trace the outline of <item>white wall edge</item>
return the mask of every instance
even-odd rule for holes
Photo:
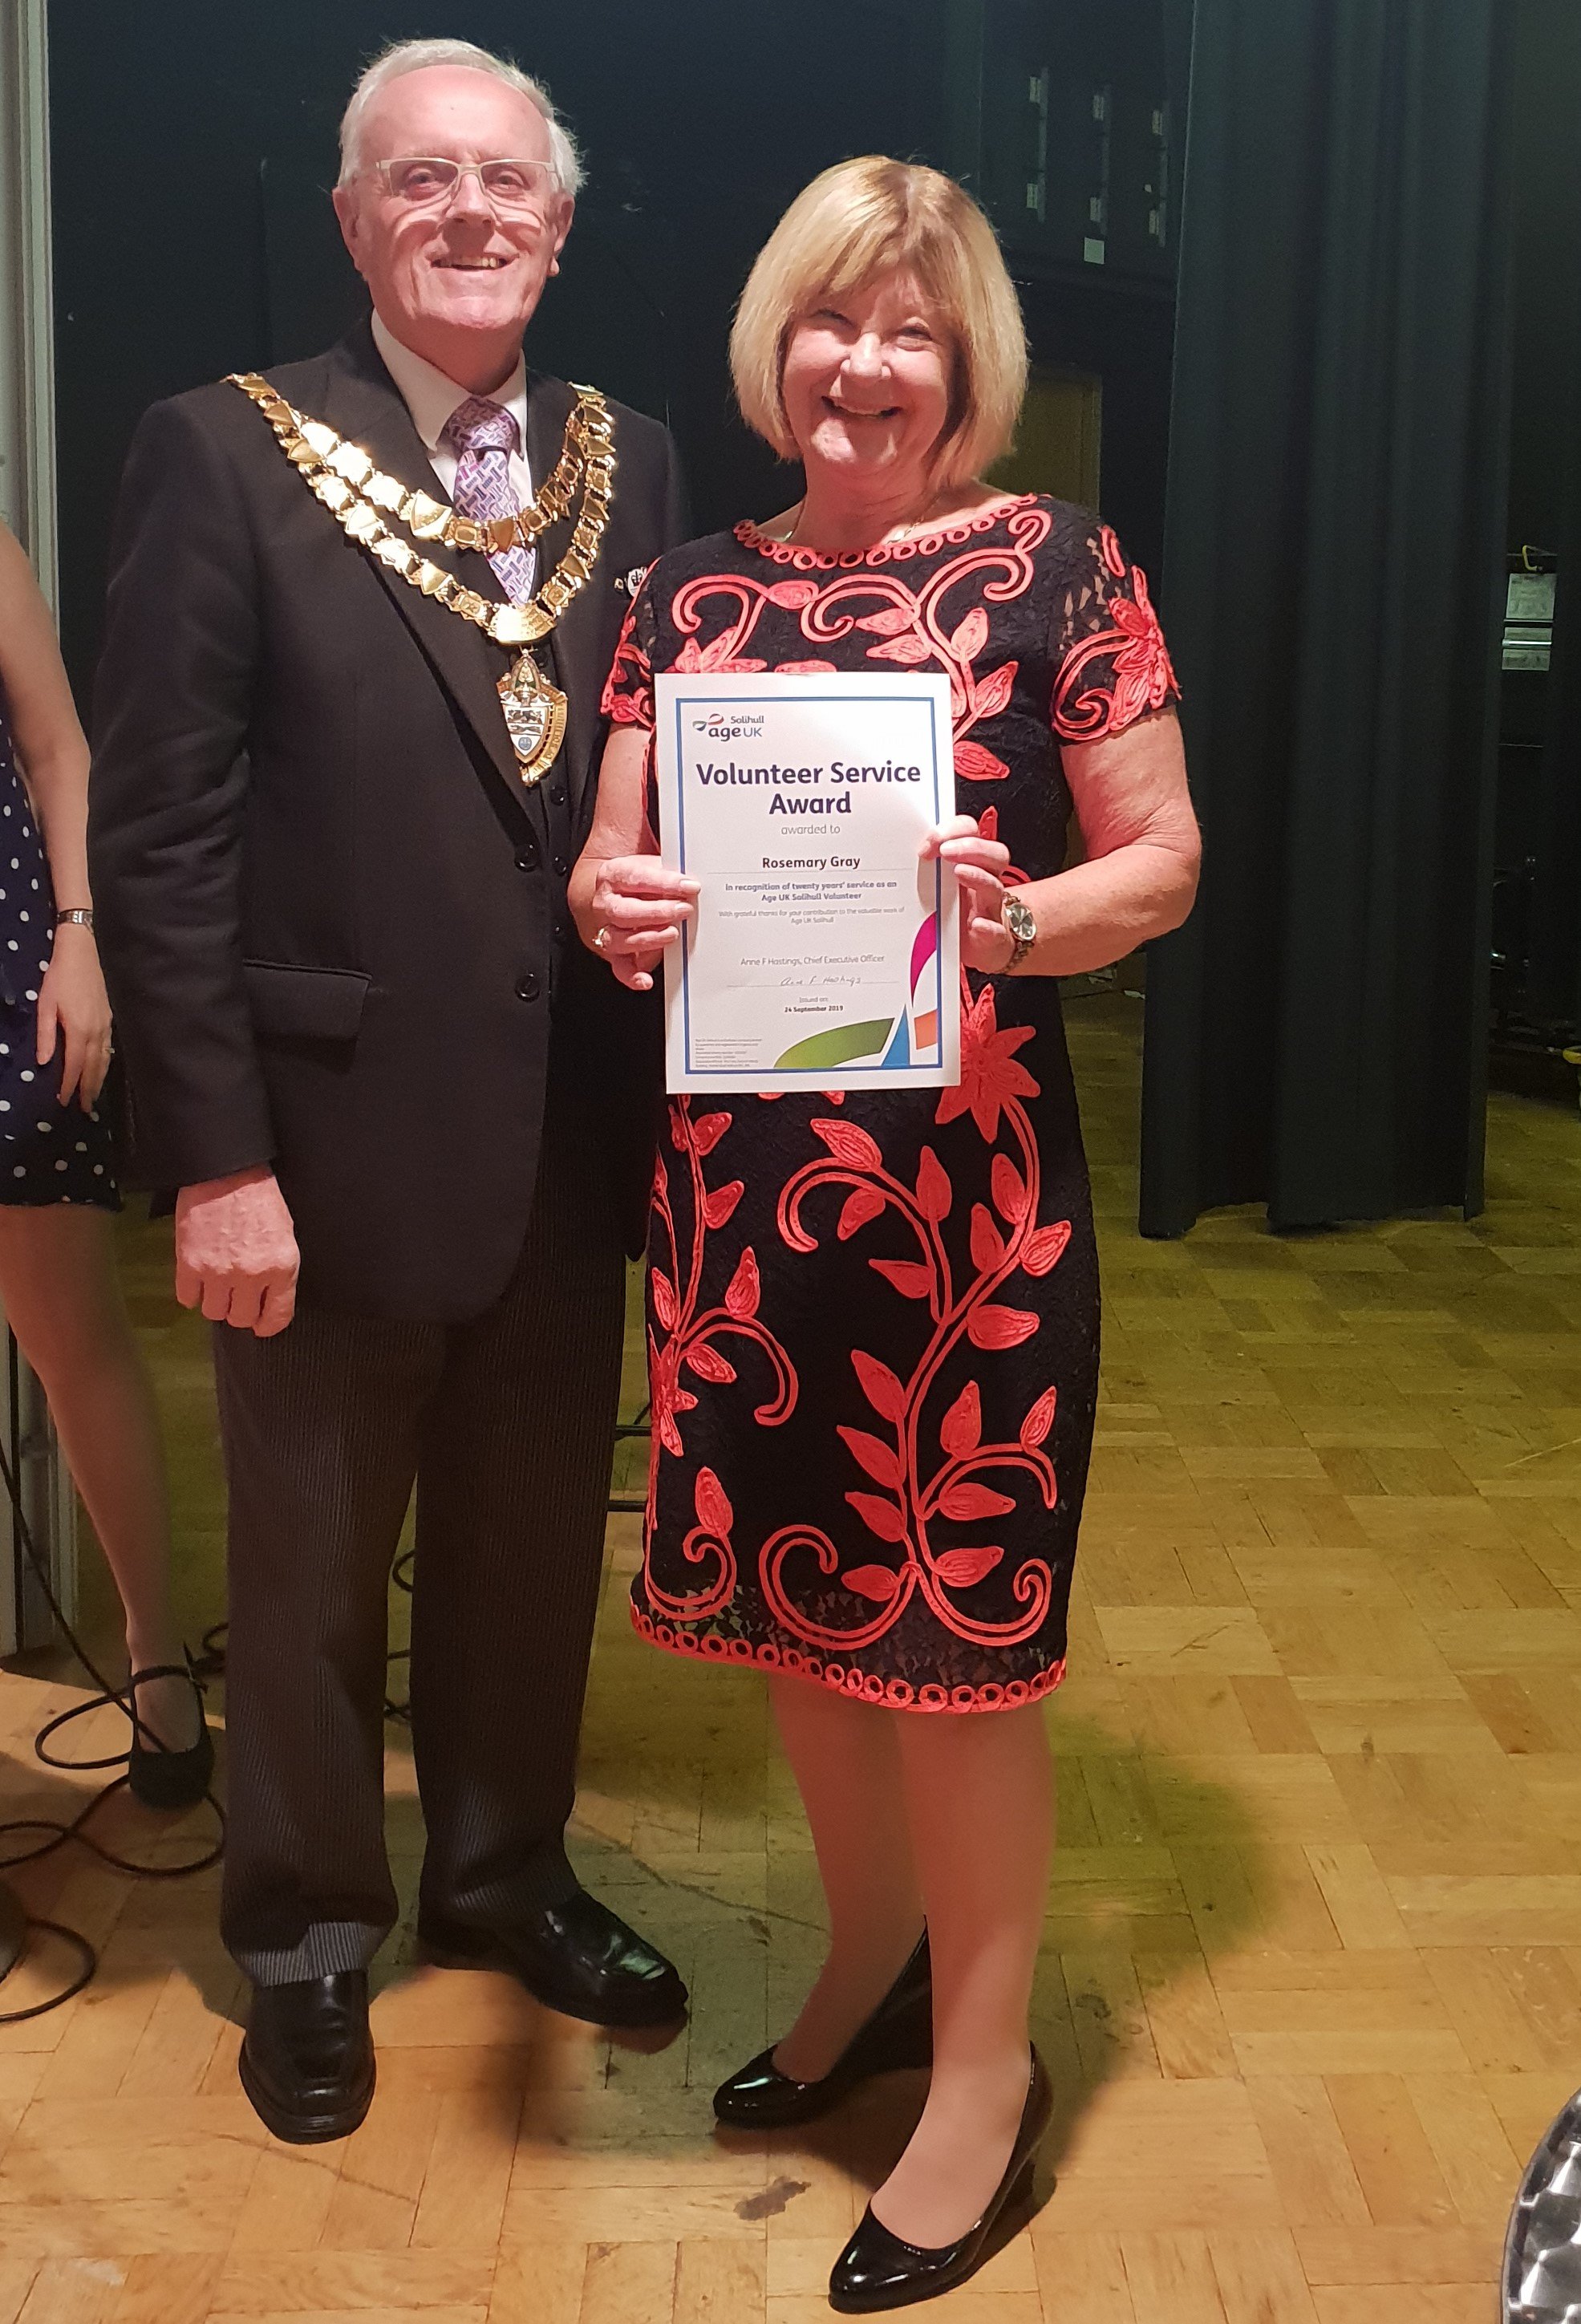
[[[25,548],[51,609],[58,605],[58,577],[47,12],[45,0],[0,0],[0,513]],[[11,1396],[0,1397],[0,1421],[35,1544],[49,1565],[51,1587],[69,1618],[77,1612],[78,1505],[37,1381],[23,1365],[14,1417]],[[9,1504],[0,1493],[0,1654],[44,1644],[53,1629],[38,1591],[28,1581]]]

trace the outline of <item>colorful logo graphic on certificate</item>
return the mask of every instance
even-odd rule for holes
[[[948,682],[944,677],[850,674],[724,676],[700,673],[658,678],[657,768],[663,857],[701,882],[696,920],[666,956],[667,1081],[672,1091],[741,1089],[761,1093],[951,1084],[959,1079],[959,955],[954,880],[940,864],[918,857],[923,835],[955,811]]]

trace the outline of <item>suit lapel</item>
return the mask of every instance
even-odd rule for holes
[[[497,691],[497,680],[510,666],[510,653],[371,558],[370,566],[476,734],[519,806],[529,797],[520,780]],[[442,501],[447,499],[399,392],[377,355],[369,327],[363,324],[334,351],[325,409],[314,415],[367,452],[377,466]],[[481,596],[498,598],[502,593],[484,557],[433,542],[423,544],[425,555]]]
[[[575,401],[574,392],[565,383],[529,373],[528,382],[526,451],[535,494],[541,489],[558,462],[563,448],[565,425]],[[571,521],[564,518],[539,539],[540,582],[557,562],[570,539]]]

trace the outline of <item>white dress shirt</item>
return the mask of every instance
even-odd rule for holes
[[[397,340],[376,313],[372,321],[376,347],[400,392],[446,495],[453,495],[458,456],[454,448],[440,439],[452,413],[473,394]],[[511,376],[487,399],[506,408],[517,420],[519,448],[509,457],[509,475],[520,508],[530,504],[534,489],[526,453],[527,384],[525,360],[519,356]]]

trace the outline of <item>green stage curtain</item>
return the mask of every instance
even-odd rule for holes
[[[1146,1234],[1178,1235],[1210,1205],[1264,1202],[1275,1228],[1367,1219],[1436,1205],[1481,1206],[1491,833],[1507,470],[1510,73],[1508,0],[1198,0],[1192,60],[1163,603],[1185,695],[1186,741],[1207,843],[1202,893],[1191,922],[1149,955],[1140,1224]]]
[[[1572,374],[1568,426],[1559,455],[1565,462],[1564,496],[1555,626],[1543,751],[1539,775],[1534,853],[1529,1004],[1540,1016],[1566,1027],[1581,1026],[1581,367]],[[1579,286],[1568,286],[1572,300]]]

